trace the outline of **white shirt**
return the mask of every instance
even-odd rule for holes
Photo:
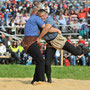
[[[3,55],[6,51],[6,47],[7,46],[3,45],[1,46],[0,47],[0,53]]]
[[[56,50],[55,56],[59,57],[60,55],[60,50]]]

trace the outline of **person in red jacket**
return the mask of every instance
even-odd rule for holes
[[[85,42],[82,38],[82,36],[79,36],[78,39],[79,39],[78,44],[83,43],[81,44],[85,45]]]
[[[86,11],[85,13],[83,9],[80,9],[80,11],[78,15],[78,18],[81,19],[81,18],[86,19]]]
[[[89,10],[88,5],[86,4],[83,10],[85,10],[83,11],[87,13]]]
[[[67,41],[72,44],[73,44],[71,40],[71,36],[70,34],[67,38]]]

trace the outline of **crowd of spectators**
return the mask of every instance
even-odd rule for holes
[[[40,2],[35,1],[31,0],[24,0],[22,3],[21,0],[3,0],[2,3],[2,5],[0,7],[0,31],[5,32],[11,35],[14,35],[15,33],[20,34],[24,34],[24,28],[25,24],[30,17],[30,14],[33,8],[44,9],[45,9],[49,16],[53,18],[55,22],[58,27],[62,32],[63,33],[77,33],[83,37],[84,38],[90,38],[90,26],[86,25],[89,24],[90,24],[90,7],[89,5],[85,3],[80,1],[81,0],[60,0],[58,3],[53,0],[43,0]],[[22,62],[19,63],[25,64],[31,64],[31,61],[30,61],[32,58],[24,52],[24,50],[22,46],[21,45],[21,41],[19,40],[17,41],[13,40],[11,36],[8,37],[8,39],[7,41],[4,34],[1,35],[2,40],[0,42],[0,46],[2,46],[2,41],[5,48],[6,46],[6,52],[8,51],[14,59],[15,63],[18,63],[17,59],[18,60]],[[15,27],[15,26],[19,26],[20,27]],[[84,65],[86,65],[85,62]],[[73,57],[72,55],[71,58]],[[77,64],[72,64],[75,65]],[[83,61],[85,61],[84,59]],[[28,63],[26,62],[30,62]],[[5,27],[6,26],[8,27]],[[12,27],[9,27],[10,26]],[[29,60],[26,60],[27,59]]]
[[[32,57],[31,57],[27,54],[25,53],[23,48],[21,44],[22,41],[21,40],[15,41],[17,40],[13,40],[12,36],[6,37],[5,34],[1,34],[0,45],[0,63],[5,64],[10,64],[8,63],[15,64],[13,63],[18,64],[30,65],[32,61]]]
[[[54,19],[56,24],[59,25],[63,25],[65,26],[59,27],[62,31],[63,32],[67,32],[78,33],[82,35],[80,36],[85,36],[90,37],[90,27],[89,27],[85,24],[89,24],[90,22],[90,7],[88,6],[89,5],[83,2],[79,2],[82,0],[60,0],[60,2],[58,2],[58,3],[53,0],[43,0],[40,2],[36,2],[39,0],[35,1],[31,0],[26,0],[23,2],[20,1],[22,0],[4,0],[0,10],[0,26],[3,26],[0,29],[5,32],[9,33],[10,34],[15,34],[15,32],[20,34],[24,34],[24,28],[25,24],[29,18],[30,16],[30,12],[31,12],[33,8],[44,9],[45,9],[50,16]],[[86,26],[83,30],[82,26],[84,23]],[[15,28],[16,24],[18,26],[22,26],[19,28]],[[13,26],[11,27],[5,28],[4,26]],[[66,27],[65,25],[69,25],[71,26]],[[4,2],[5,1],[7,2]]]

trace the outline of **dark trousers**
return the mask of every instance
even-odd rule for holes
[[[47,47],[46,51],[45,52],[45,71],[47,78],[51,78],[51,63],[56,51],[56,49],[52,47]],[[71,53],[76,56],[79,55],[83,54],[82,53],[82,51],[81,47],[77,46],[78,47],[74,47],[73,45],[66,41],[65,46],[64,44],[63,50],[65,50]]]
[[[16,52],[11,52],[11,55],[14,59],[16,64],[18,64],[19,59],[18,52],[14,53]]]
[[[55,48],[51,47],[47,47],[45,53],[45,71],[47,78],[51,78],[51,63],[55,54],[56,50]]]
[[[66,42],[63,48],[62,49],[67,51],[73,55],[78,56],[76,55],[81,55],[83,52],[80,46],[75,47],[75,46],[71,44],[67,41]]]
[[[32,55],[32,59],[33,57],[36,61],[35,60],[36,64],[35,71],[33,79],[35,81],[44,81],[45,79],[44,75],[45,69],[45,61],[43,59],[42,55],[40,51],[39,45],[35,42],[36,43],[34,43],[29,47],[28,52],[30,55],[31,57]]]

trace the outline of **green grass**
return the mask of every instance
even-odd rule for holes
[[[53,78],[64,79],[73,79],[86,80],[90,80],[90,67],[86,66],[71,66],[67,67],[63,66],[65,67],[52,67],[52,76]]]
[[[64,67],[66,66],[60,67],[56,66],[52,66],[52,78],[65,79],[75,79],[86,80],[90,80],[90,67],[86,66],[74,66]],[[17,65],[13,64],[15,65],[0,65],[0,77],[3,78],[7,77],[8,78],[24,78],[33,77],[35,66],[33,65],[29,66],[21,65]]]

